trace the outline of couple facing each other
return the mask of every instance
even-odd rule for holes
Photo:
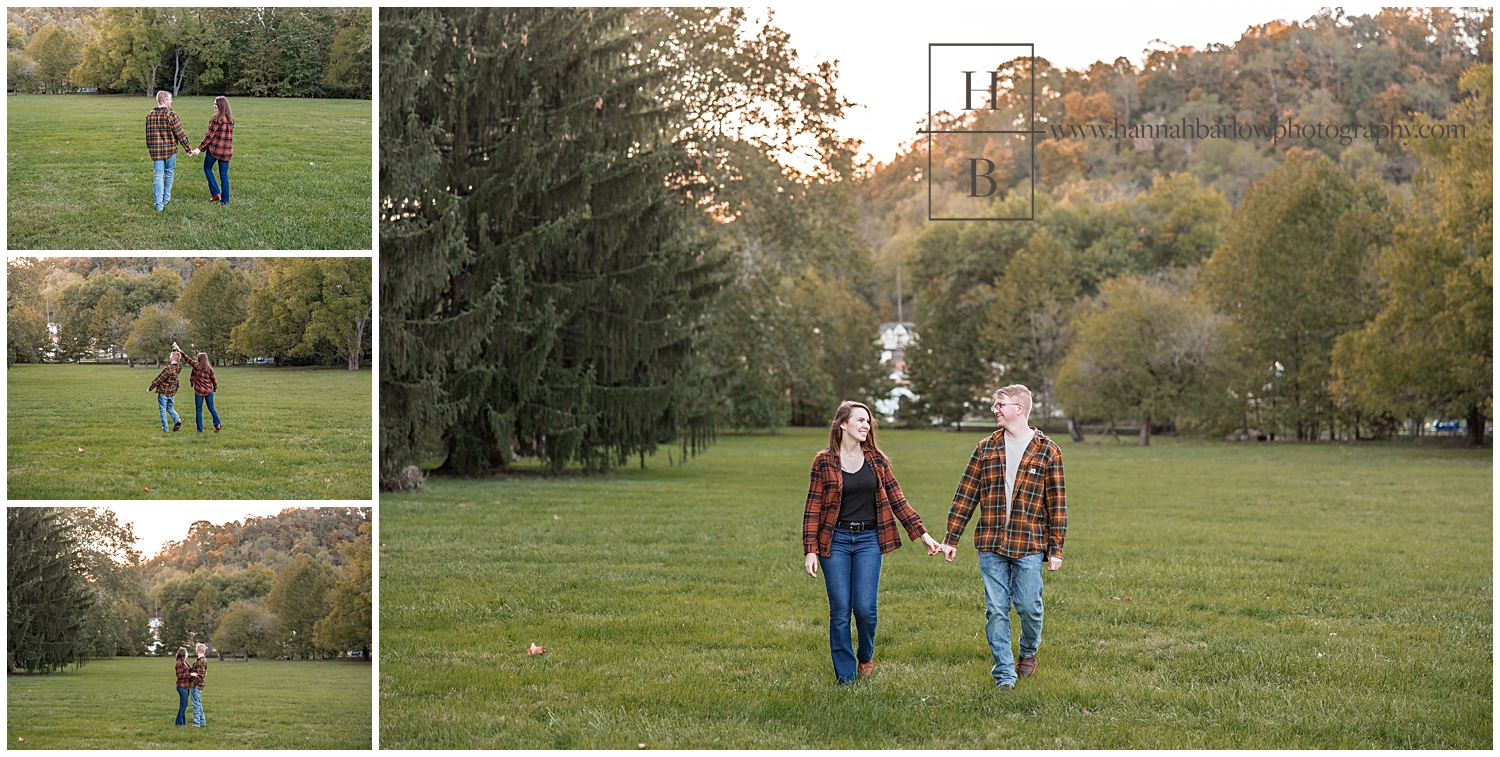
[[[232,156],[232,136],[234,123],[227,99],[219,95],[215,100],[215,112],[209,122],[206,134],[198,148],[192,148],[185,135],[179,117],[171,109],[172,94],[161,89],[156,94],[157,105],[146,117],[146,141],[154,172],[154,207],[159,213],[171,200],[171,192],[175,170],[177,145],[181,144],[190,157],[206,150],[204,170],[209,186],[210,200],[229,204],[228,164]],[[213,171],[216,161],[220,180],[216,184]]]
[[[207,664],[206,654],[207,644],[199,643],[195,647],[197,658],[191,665],[186,661],[187,647],[180,647],[176,654],[175,666],[179,704],[175,725],[186,726],[185,712],[190,700],[193,707],[193,727],[201,727],[206,724],[201,702],[201,693],[205,683]]]
[[[1001,428],[978,444],[954,494],[943,542],[934,540],[903,496],[886,457],[875,442],[875,427],[868,406],[848,400],[840,405],[831,425],[829,445],[814,458],[804,517],[803,540],[806,572],[814,578],[822,565],[830,609],[830,644],[835,675],[841,685],[872,674],[881,555],[902,546],[895,521],[899,520],[912,540],[921,539],[931,556],[941,552],[952,563],[961,537],[977,508],[978,518],[974,536],[986,604],[986,635],[994,661],[991,673],[999,690],[1012,690],[1019,676],[1035,673],[1043,618],[1042,569],[1059,570],[1067,524],[1062,458],[1057,444],[1028,423],[1032,400],[1029,389],[1018,384],[997,389],[991,409]],[[1019,660],[1012,659],[1010,615],[1013,606],[1020,620]],[[851,610],[859,641],[857,658],[849,637]]]
[[[201,433],[204,429],[202,413],[205,402],[213,418],[213,429],[216,434],[221,430],[221,424],[214,405],[214,396],[217,386],[216,377],[206,352],[199,352],[196,360],[188,357],[174,341],[168,364],[151,383],[147,390],[157,392],[160,419],[163,431],[168,432],[168,417],[174,422],[169,431],[179,431],[181,422],[174,406],[175,395],[179,388],[180,361],[185,361],[191,367],[190,382],[194,389],[197,429]]]

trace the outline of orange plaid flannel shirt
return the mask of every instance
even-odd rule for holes
[[[1006,525],[1005,475],[1006,471],[1004,429],[999,429],[978,444],[962,476],[950,510],[944,543],[956,547],[977,506],[979,515],[974,535],[975,548],[1015,559],[1045,551],[1048,557],[1062,558],[1067,521],[1062,454],[1056,443],[1037,430],[1022,456],[1013,490],[1010,517]]]
[[[803,536],[803,554],[815,552],[824,557],[830,556],[833,534],[842,502],[842,468],[838,456],[829,454],[825,447],[814,459],[810,476],[810,485],[804,513]],[[905,499],[886,459],[864,449],[865,460],[875,473],[878,484],[875,497],[877,536],[881,553],[885,554],[902,546],[896,524],[898,518],[912,540],[918,540],[927,532],[920,518]]]
[[[193,148],[189,143],[177,114],[164,106],[159,106],[151,111],[146,118],[145,127],[146,142],[151,160],[165,160],[174,156],[177,144],[181,144],[185,150],[190,152]]]

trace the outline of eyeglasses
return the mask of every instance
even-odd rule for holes
[[[992,411],[998,411],[999,408],[1006,406],[1020,406],[1021,403],[994,403],[991,407]]]

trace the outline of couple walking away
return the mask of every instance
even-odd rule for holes
[[[185,135],[179,117],[171,109],[172,94],[160,89],[156,96],[158,105],[146,117],[146,141],[154,171],[154,207],[160,213],[170,201],[176,162],[176,152],[179,142],[191,157],[205,150],[204,170],[209,186],[210,200],[229,204],[228,164],[232,156],[232,134],[234,124],[227,99],[221,95],[215,99],[215,112],[210,121],[206,134],[198,148],[192,148]],[[216,183],[212,170],[217,162],[220,181]]]
[[[175,395],[179,388],[180,361],[185,361],[193,369],[190,375],[190,382],[194,389],[197,430],[203,432],[203,420],[202,413],[205,401],[212,416],[214,433],[218,433],[222,427],[214,405],[214,396],[217,386],[216,377],[206,353],[200,351],[196,361],[186,356],[174,341],[168,364],[151,383],[147,390],[157,392],[160,419],[163,432],[169,431],[167,424],[169,416],[173,423],[170,432],[179,430],[181,422],[174,406]]]
[[[201,702],[201,693],[205,683],[207,664],[206,654],[207,644],[199,643],[196,647],[197,660],[190,665],[186,662],[187,649],[181,646],[176,654],[176,667],[177,690],[179,697],[179,708],[174,725],[186,726],[185,712],[190,700],[193,707],[193,727],[201,727],[206,724]]]
[[[986,603],[986,634],[994,662],[991,673],[1000,691],[1012,690],[1019,676],[1035,673],[1043,618],[1042,569],[1059,570],[1067,522],[1062,459],[1058,445],[1028,423],[1032,399],[1029,389],[1018,384],[997,389],[991,409],[1001,428],[978,444],[961,478],[948,517],[947,532],[941,544],[932,538],[902,494],[885,455],[876,444],[874,422],[867,406],[849,400],[840,405],[831,425],[829,445],[814,458],[803,526],[805,569],[813,577],[822,566],[830,609],[830,644],[835,675],[841,685],[872,674],[881,556],[901,546],[897,518],[913,540],[921,539],[931,556],[941,552],[952,563],[964,529],[978,508],[975,542]],[[1012,659],[1010,615],[1013,606],[1020,620],[1019,661]],[[851,610],[858,637],[857,658],[849,637]]]

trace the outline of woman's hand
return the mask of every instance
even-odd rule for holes
[[[920,539],[927,547],[929,556],[935,555],[942,551],[942,545],[938,542],[928,533],[924,533]]]
[[[805,563],[805,570],[811,577],[816,577],[819,565],[818,554],[814,552],[806,554]]]

